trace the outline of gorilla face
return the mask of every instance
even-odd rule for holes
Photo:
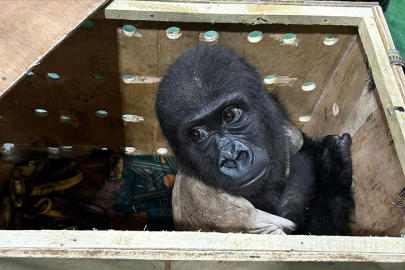
[[[223,189],[235,195],[251,196],[264,187],[269,188],[282,185],[285,177],[286,166],[284,160],[286,160],[285,125],[285,117],[275,101],[270,97],[263,87],[257,71],[231,50],[219,46],[199,45],[188,51],[173,63],[160,83],[156,103],[157,115],[163,131],[180,163],[183,173],[194,176],[212,186]]]

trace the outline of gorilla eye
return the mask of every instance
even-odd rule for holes
[[[224,121],[228,123],[233,121],[239,117],[241,112],[240,109],[239,109],[235,107],[230,107],[232,108],[228,108],[225,110],[224,111],[222,116]]]
[[[193,140],[191,141],[197,142],[204,138],[207,134],[208,133],[204,130],[200,128],[195,128],[190,131],[190,138]]]

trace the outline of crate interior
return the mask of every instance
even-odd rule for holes
[[[402,211],[391,204],[399,200],[398,194],[403,187],[405,180],[377,92],[366,79],[371,72],[356,27],[332,26],[214,24],[107,20],[97,15],[87,21],[37,66],[0,101],[0,144],[11,143],[17,146],[69,147],[81,151],[96,148],[110,148],[122,153],[126,147],[132,147],[131,154],[153,155],[160,148],[169,148],[160,131],[154,112],[154,100],[158,82],[172,62],[186,50],[199,42],[205,42],[202,36],[206,30],[215,30],[220,34],[217,43],[232,48],[257,67],[263,79],[269,75],[277,75],[277,83],[265,85],[269,92],[276,92],[286,109],[292,123],[312,137],[319,138],[328,134],[350,133],[353,138],[352,153],[354,169],[354,192],[356,207],[353,226],[353,235],[380,235],[399,236],[405,225]],[[169,39],[166,35],[166,29],[173,26],[179,27],[183,33],[179,39]],[[257,43],[250,43],[246,38],[251,31],[262,31],[263,39]],[[288,33],[294,33],[298,40],[293,44],[283,44],[283,37]],[[324,37],[332,34],[338,39],[335,45],[328,46],[324,44]],[[122,29],[126,25],[136,26],[137,32],[132,36],[127,36]],[[317,87],[310,91],[302,91],[302,85],[313,81]],[[46,110],[46,115],[41,114],[37,109]],[[126,117],[133,117],[134,121],[126,121]]]

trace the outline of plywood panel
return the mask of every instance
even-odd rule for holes
[[[0,142],[6,143],[4,142],[10,142],[10,143],[14,142],[13,139],[11,126],[10,126],[8,121],[4,113],[1,109],[1,106],[0,109],[0,130],[3,132],[0,132]]]
[[[48,258],[124,259],[135,260],[162,260],[217,261],[284,262],[344,262],[405,263],[405,238],[395,237],[349,237],[327,236],[279,235],[266,235],[234,233],[171,232],[123,231],[43,231],[0,231],[0,257],[7,258],[13,257]]]
[[[63,41],[86,17],[90,15],[107,1],[105,0],[86,0],[82,1],[66,0],[47,1],[46,3],[40,0],[35,0],[27,1],[20,0],[16,1],[0,1],[0,31],[2,34],[2,41],[0,44],[0,73],[0,98],[24,76],[28,69],[33,67],[57,45]]]
[[[48,146],[57,146],[57,140],[52,128],[50,118],[52,114],[51,110],[48,111],[48,115],[44,117],[36,116],[35,111],[37,109],[48,109],[46,100],[49,98],[46,79],[45,79],[38,75],[33,75],[24,79],[10,92],[0,101],[0,105],[11,130],[13,131],[13,142],[20,144],[45,145]],[[5,129],[3,132],[7,132]]]
[[[395,148],[391,138],[387,120],[384,115],[382,107],[379,108],[368,116],[364,124],[353,137],[352,154],[354,173],[355,188],[354,197],[356,204],[355,216],[354,223],[352,227],[354,235],[377,235],[400,236],[405,230],[405,219],[403,211],[391,204],[400,200],[399,193],[405,185],[405,177],[402,172]]]
[[[199,33],[198,26],[190,24],[182,23],[159,23],[159,37],[159,57],[158,61],[159,65],[158,76],[163,76],[168,68],[173,62],[175,60],[187,50],[197,44],[199,40]],[[169,39],[166,35],[166,29],[172,26],[180,27],[182,33],[181,37],[177,39]]]
[[[119,80],[117,41],[116,34],[119,22],[103,20],[93,20],[94,25],[91,29],[80,28],[33,70],[34,75],[25,77],[0,103],[11,127],[15,132],[14,141],[18,144],[33,144],[50,146],[73,145],[91,145],[95,147],[118,147],[124,145],[124,141]],[[44,117],[35,116],[34,111],[37,107],[48,111],[48,116]],[[72,117],[73,123],[69,124],[60,122],[61,114],[67,114]],[[96,110],[105,110],[109,113],[107,118],[100,118],[95,115]],[[59,80],[50,80],[47,76],[48,72],[56,73],[61,76]],[[93,77],[96,73],[104,76],[104,80],[96,81]]]
[[[158,73],[158,30],[155,30],[154,24],[149,24],[147,28],[143,23],[123,22],[122,26],[129,24],[133,25],[137,28],[137,32],[135,36],[126,36],[120,28],[117,33],[118,37],[119,62],[120,82],[120,93],[122,101],[121,107],[123,114],[128,114],[142,117],[143,121],[132,123],[126,123],[124,128],[125,136],[125,146],[135,147],[138,154],[143,154],[152,153],[155,125],[156,119],[154,109],[154,103],[156,92],[157,83],[125,83],[122,78],[126,75],[138,76],[157,77]]]
[[[354,270],[403,270],[403,264],[399,263],[368,263],[350,262],[346,263],[324,262],[251,262],[213,261],[173,261],[151,260],[139,261],[141,260],[97,259],[74,259],[30,258],[2,258],[0,261],[0,268],[11,270],[24,270],[32,268],[42,270],[51,270],[55,269],[55,265],[58,265],[58,270],[68,270],[72,269],[91,270],[95,269],[100,270],[187,270],[191,269],[196,270],[209,270],[213,269],[228,270],[266,270],[270,269],[289,270],[319,270],[328,269],[335,270],[339,269]]]
[[[365,55],[360,41],[358,38],[345,56],[344,55],[336,73],[333,76],[327,88],[325,88],[319,104],[315,109],[310,122],[306,124],[303,130],[311,136],[319,138],[328,134],[341,134],[344,129],[346,123],[361,95],[367,95],[366,80],[365,80],[370,72],[367,68]],[[361,119],[355,120],[365,122],[365,118],[369,115],[363,115]],[[334,113],[332,108],[338,106],[339,111]]]
[[[281,76],[289,76],[292,83],[285,85],[270,85],[266,86],[269,92],[275,92],[283,104],[292,123],[301,128],[304,124],[297,121],[301,115],[310,115],[312,111],[338,64],[351,44],[352,40],[355,36],[355,29],[342,27],[290,26],[285,26],[277,25],[267,26],[259,25],[261,26],[239,27],[236,33],[234,29],[229,32],[222,32],[218,43],[231,48],[243,56],[252,64],[257,67],[263,80],[267,75],[274,74]],[[258,43],[248,43],[247,38],[249,31],[259,30],[263,32],[263,40]],[[282,38],[287,33],[292,33],[296,34],[298,41],[296,46],[287,45],[282,42]],[[331,33],[335,34],[339,37],[339,41],[333,46],[327,46],[323,44],[323,40],[326,35]],[[316,86],[315,90],[309,92],[303,91],[301,87],[305,82],[315,82]]]
[[[45,77],[47,72],[55,72],[66,78],[61,84],[48,84],[48,103],[53,111],[51,122],[60,145],[92,145],[97,148],[106,146],[115,147],[122,145],[124,138],[121,117],[121,102],[118,67],[118,58],[116,32],[119,25],[118,21],[92,20],[94,27],[90,29],[80,28],[67,40],[38,66],[38,73]],[[61,111],[67,111],[77,118],[77,123],[69,124],[60,122]],[[97,110],[104,110],[108,112],[108,117],[100,118],[95,115]],[[96,81],[93,77],[96,73],[104,76],[104,80]]]
[[[389,136],[388,124],[381,107],[381,103],[376,92],[367,92],[365,79],[370,71],[366,68],[364,51],[361,43],[358,39],[348,52],[315,111],[311,120],[304,129],[309,135],[318,138],[330,134],[341,134],[348,131],[353,137],[353,143],[351,148],[354,172],[355,188],[354,196],[356,204],[354,223],[352,227],[354,235],[380,235],[399,236],[401,231],[405,226],[402,212],[390,204],[399,200],[398,193],[405,184],[405,178],[402,172],[395,148]],[[334,114],[334,104],[338,104],[339,112]]]

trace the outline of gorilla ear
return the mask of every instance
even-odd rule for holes
[[[303,135],[301,131],[290,123],[291,122],[286,121],[284,127],[287,137],[287,142],[289,154],[289,158],[295,155],[301,148],[303,144]]]

